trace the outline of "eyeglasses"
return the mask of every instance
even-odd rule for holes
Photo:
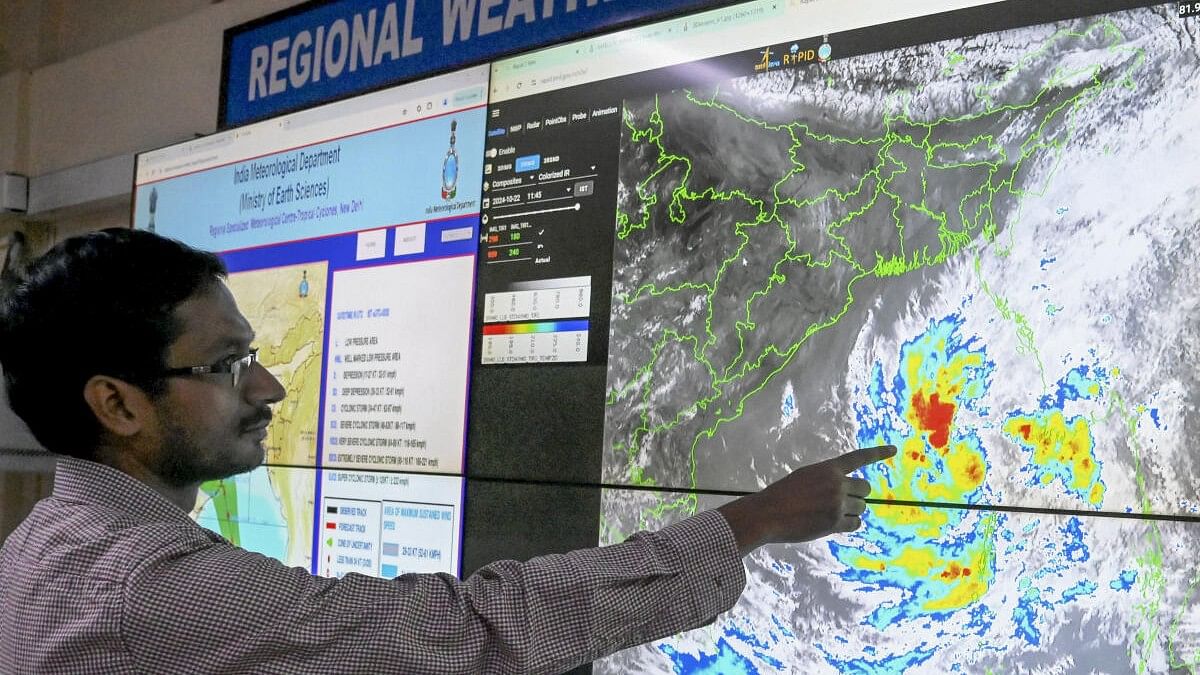
[[[228,357],[212,364],[164,369],[159,374],[164,377],[188,376],[203,374],[222,374],[227,373],[231,374],[233,387],[238,388],[244,379],[252,364],[257,363],[258,348],[253,348],[246,355],[239,357]]]

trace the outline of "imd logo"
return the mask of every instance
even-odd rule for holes
[[[449,146],[442,164],[441,177],[441,196],[443,200],[450,200],[456,197],[459,174],[459,158],[456,149],[456,132],[457,124],[456,120],[451,120],[450,127]]]

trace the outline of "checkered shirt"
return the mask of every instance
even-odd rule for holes
[[[391,581],[354,574],[338,579],[323,578],[238,547],[194,523],[185,512],[140,482],[105,465],[67,458],[59,462],[53,494],[40,503],[0,549],[0,673],[405,673],[555,673],[634,645],[707,624],[737,601],[746,578],[728,523],[716,512],[704,513],[654,533],[639,533],[620,545],[489,565],[464,581],[445,574],[405,575]]]

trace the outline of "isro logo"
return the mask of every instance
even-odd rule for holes
[[[766,48],[759,53],[761,58],[754,68],[754,72],[764,72],[782,66],[794,66],[814,62],[824,63],[830,60],[832,56],[832,48],[826,37],[819,47],[803,49],[797,42],[792,44],[782,52],[781,58],[776,58],[770,47]]]
[[[760,62],[754,66],[754,72],[764,72],[772,68],[779,67],[780,63],[778,59],[772,60],[772,51],[770,47],[766,47],[761,53],[760,51],[761,58]]]

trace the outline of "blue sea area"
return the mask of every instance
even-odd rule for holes
[[[1060,604],[1066,604],[1080,597],[1085,596],[1093,595],[1098,587],[1094,582],[1085,579],[1078,582],[1073,586],[1063,592]]]
[[[1119,591],[1129,591],[1136,582],[1138,574],[1136,570],[1123,570],[1117,578],[1109,583],[1110,588]]]
[[[658,648],[672,660],[674,672],[679,675],[755,675],[760,672],[750,660],[736,651],[725,638],[721,638],[717,644],[717,652],[713,654],[700,654],[696,656],[679,652],[669,645],[662,645]]]
[[[836,668],[838,672],[859,675],[895,675],[909,672],[930,659],[934,653],[934,649],[924,649],[918,648],[906,654],[890,655],[875,659],[872,653],[869,658],[865,657],[844,660],[836,658],[817,645],[824,653],[826,661]]]
[[[269,472],[266,467],[260,467],[254,471],[225,480],[236,483],[238,510],[236,521],[241,547],[283,561],[287,558],[288,528],[284,519],[281,506],[272,489]],[[198,524],[220,535],[221,530],[216,511],[215,499],[205,503],[197,518]]]
[[[1065,558],[1073,562],[1086,562],[1090,557],[1090,551],[1084,540],[1084,534],[1082,530],[1082,522],[1077,517],[1071,517],[1060,531],[1065,537],[1063,545]]]

